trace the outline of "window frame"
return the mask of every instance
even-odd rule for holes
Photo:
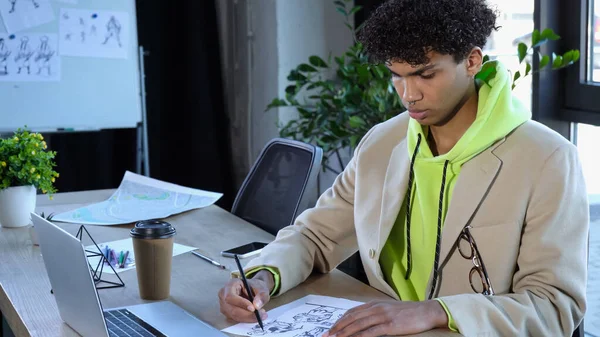
[[[589,65],[593,68],[592,62],[593,46],[590,40],[593,28],[588,29],[588,21],[593,17],[591,0],[576,0],[563,2],[561,10],[563,14],[560,18],[560,24],[563,34],[558,34],[562,36],[564,50],[578,47],[581,52],[581,58],[576,64],[564,69],[564,99],[563,106],[560,112],[561,119],[572,122],[596,125],[600,125],[600,86],[600,82],[593,83],[586,80]],[[579,46],[573,46],[574,41]]]

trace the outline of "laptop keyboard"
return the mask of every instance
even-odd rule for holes
[[[117,309],[113,310],[104,311],[104,315],[109,333],[110,337],[153,337],[155,336],[166,337],[166,336],[136,316],[126,309]]]

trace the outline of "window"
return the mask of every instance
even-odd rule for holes
[[[564,110],[562,114],[564,118],[579,122],[600,124],[600,106],[597,99],[600,95],[600,0],[563,1],[561,11],[561,20],[564,27],[564,34],[560,34],[563,38],[561,44],[560,53],[575,48],[581,50],[581,60],[574,66],[569,67],[566,71]]]
[[[588,281],[587,296],[588,306],[584,322],[584,327],[586,336],[600,336],[600,157],[598,156],[597,145],[600,141],[600,127],[586,124],[575,124],[576,129],[574,135],[582,165],[588,191],[590,207],[590,231],[589,248]]]
[[[524,42],[530,45],[531,38],[531,34],[534,28],[533,14],[534,12],[534,0],[489,0],[488,2],[498,10],[497,26],[501,26],[498,31],[493,31],[483,51],[487,55],[492,59],[497,59],[503,63],[513,74],[520,69],[518,58],[517,47],[520,42]],[[527,107],[531,108],[532,94],[532,76],[528,76],[519,80],[513,92]]]

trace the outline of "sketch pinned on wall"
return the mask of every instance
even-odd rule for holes
[[[54,12],[49,0],[0,0],[0,13],[6,29],[9,34],[15,33],[53,21],[55,19]]]
[[[129,15],[125,12],[96,11],[88,10],[73,9],[61,8],[59,29],[60,35],[60,54],[67,56],[96,57],[113,58],[127,58],[128,54],[129,38],[130,34],[129,27]]]
[[[324,296],[310,295],[305,297],[280,308],[274,309],[268,312],[269,318],[264,322],[264,332],[257,323],[241,323],[223,330],[225,332],[239,335],[250,336],[257,336],[298,337],[319,337],[331,328],[335,322],[341,318],[345,312],[351,308],[362,304],[363,303],[343,299]]]
[[[58,44],[58,35],[54,33],[30,33],[26,34],[0,34],[0,81],[7,81],[14,82],[23,81],[28,82],[37,81],[41,82],[52,81],[60,81],[61,69],[61,64],[60,59],[57,54]]]

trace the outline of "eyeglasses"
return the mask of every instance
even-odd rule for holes
[[[484,295],[494,295],[493,288],[482,259],[474,239],[469,230],[472,226],[465,226],[462,231],[459,240],[458,249],[462,257],[466,259],[471,260],[474,265],[469,274],[469,281],[472,288],[476,293],[480,293]],[[474,282],[474,275],[478,275],[479,280],[478,282]]]

